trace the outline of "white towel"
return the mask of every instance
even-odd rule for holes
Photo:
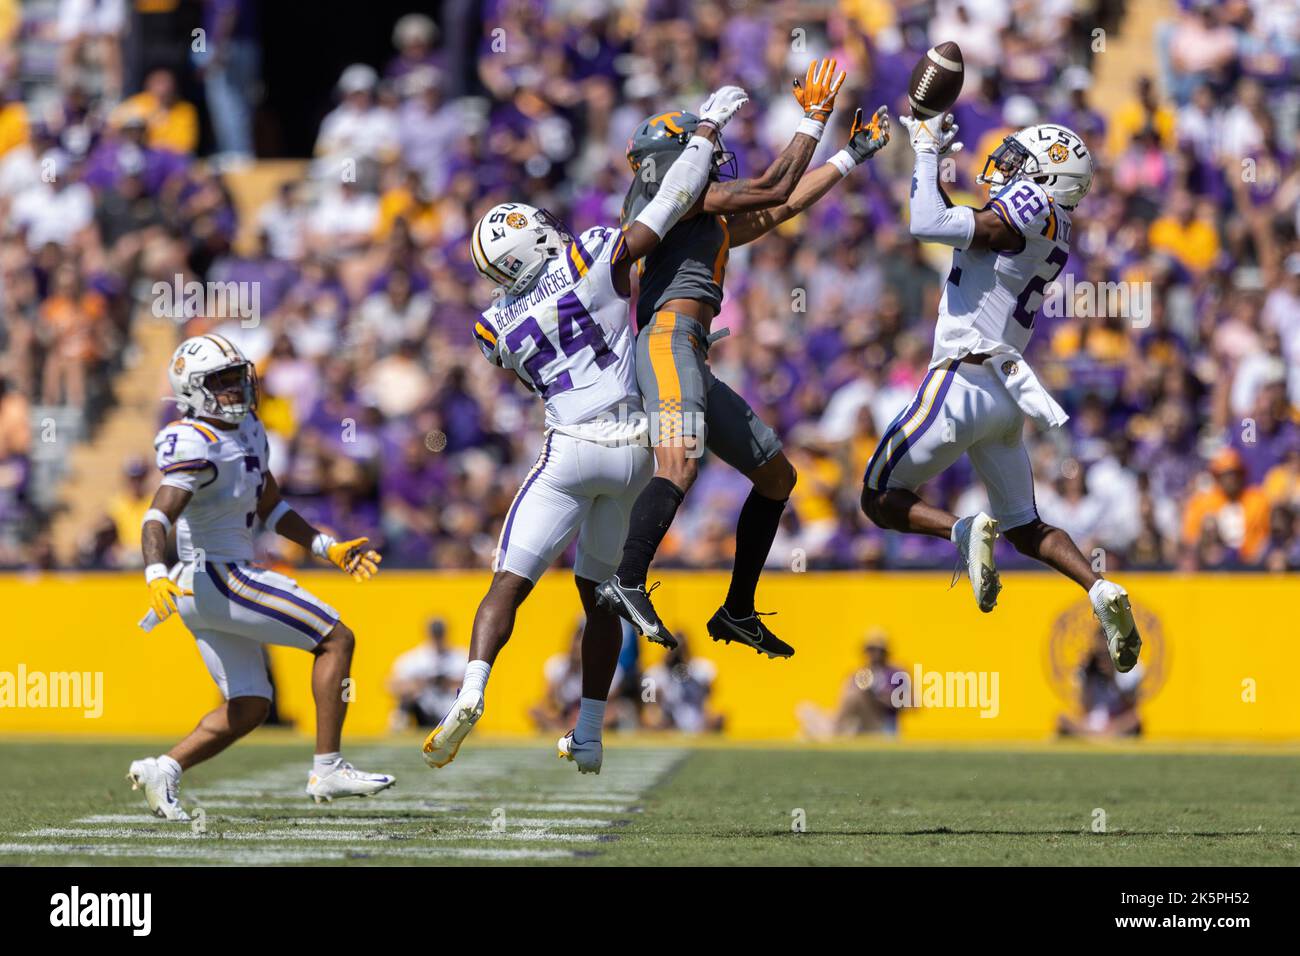
[[[1069,420],[1068,415],[1041,383],[1029,365],[1018,352],[1008,351],[991,356],[983,363],[992,369],[1024,414],[1043,428],[1057,427]]]

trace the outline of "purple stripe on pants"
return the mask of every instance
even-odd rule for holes
[[[548,434],[547,438],[535,469],[524,484],[512,505],[507,517],[498,558],[498,567],[502,563],[508,550],[509,538],[515,515],[530,486],[543,471],[549,457],[552,435]]]

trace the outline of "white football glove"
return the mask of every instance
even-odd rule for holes
[[[926,119],[920,119],[913,116],[900,116],[899,121],[908,131],[914,151],[942,154],[960,152],[963,148],[963,144],[955,141],[959,126],[953,122],[951,113]]]
[[[739,86],[724,86],[713,92],[699,108],[700,121],[709,122],[720,131],[741,107],[748,102],[748,94]]]

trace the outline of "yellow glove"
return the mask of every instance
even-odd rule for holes
[[[364,548],[368,543],[368,538],[363,537],[344,542],[334,542],[327,547],[327,559],[341,570],[351,575],[355,581],[366,581],[378,573],[378,565],[382,560],[381,554],[372,549]]]
[[[150,594],[150,606],[161,622],[177,611],[177,599],[183,595],[182,589],[169,578],[164,576],[147,582]]]
[[[809,67],[803,84],[797,78],[793,81],[795,97],[803,108],[805,117],[824,124],[833,110],[835,99],[846,78],[844,70],[835,75],[836,60],[832,59],[821,60],[821,68],[818,72],[818,62],[814,61]]]

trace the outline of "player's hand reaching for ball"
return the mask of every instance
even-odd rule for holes
[[[890,118],[887,105],[881,105],[873,114],[870,121],[864,123],[862,109],[856,109],[851,125],[849,139],[846,149],[856,164],[860,165],[885,146],[890,140]]]
[[[793,82],[793,91],[795,97],[803,108],[805,117],[820,123],[825,123],[833,110],[836,97],[846,78],[846,72],[835,73],[836,61],[829,58],[820,62],[814,61],[809,67],[804,82],[796,78]]]
[[[382,559],[381,555],[375,550],[367,548],[368,538],[364,537],[348,541],[329,544],[326,549],[326,557],[333,564],[359,582],[367,580],[378,573],[378,566]]]
[[[908,131],[914,151],[942,154],[961,152],[963,144],[955,141],[959,126],[954,122],[951,114],[945,114],[927,119],[920,119],[913,116],[900,116],[900,122]]]
[[[738,110],[748,102],[748,94],[739,86],[724,86],[713,92],[699,108],[700,120],[711,124],[720,132]]]

